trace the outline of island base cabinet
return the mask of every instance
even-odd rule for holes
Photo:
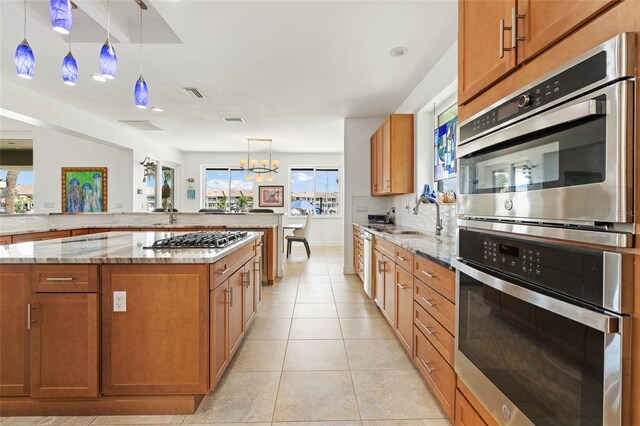
[[[108,395],[206,394],[209,386],[209,285],[207,265],[182,265],[105,265],[102,269],[102,371],[103,393]],[[114,309],[114,292],[126,292],[126,306]]]
[[[99,349],[99,301],[97,293],[81,294],[33,294],[31,300],[30,355],[31,363],[31,396],[35,398],[84,397],[97,397],[99,393],[98,353]]]
[[[0,396],[14,396],[29,395],[29,332],[27,323],[30,298],[30,271],[29,266],[19,265],[1,265],[0,271]]]

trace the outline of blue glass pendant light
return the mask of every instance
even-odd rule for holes
[[[110,39],[110,3],[108,0],[107,11],[107,39],[101,49],[99,62],[100,72],[103,77],[110,80],[115,78],[117,71],[117,58],[115,50],[112,45]]]
[[[15,53],[15,63],[16,71],[18,76],[27,79],[32,79],[33,77],[35,65],[35,58],[32,50],[26,38],[26,0],[24,0],[24,39],[18,46]]]
[[[148,88],[146,83],[141,74],[135,85],[134,92],[134,98],[136,106],[137,107],[142,109],[146,109],[148,105]]]
[[[70,34],[69,36],[69,52],[63,60],[62,65],[62,76],[64,84],[68,85],[75,86],[78,76],[78,68],[77,63],[71,52],[71,45]]]
[[[71,0],[50,0],[50,16],[51,24],[54,30],[55,31],[62,34],[68,34],[72,25],[72,11]]]
[[[134,99],[136,107],[143,109],[146,109],[148,104],[148,87],[142,75],[142,13],[143,9],[141,5],[140,10],[140,51],[139,55],[140,65],[140,76],[135,85],[134,90]]]

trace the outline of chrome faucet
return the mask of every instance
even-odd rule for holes
[[[436,205],[436,223],[435,230],[436,236],[441,236],[441,230],[443,229],[441,216],[440,215],[440,205],[436,198],[430,196],[426,196],[422,195],[418,200],[416,205],[413,210],[413,215],[418,215],[419,211],[419,206],[424,203],[431,203]]]
[[[177,217],[173,208],[173,206],[171,202],[167,201],[165,208],[165,212],[167,212],[168,210],[169,216],[169,224],[175,224],[177,221]]]

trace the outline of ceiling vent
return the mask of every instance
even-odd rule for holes
[[[184,87],[183,90],[184,91],[191,96],[197,99],[205,99],[205,96],[196,88]]]
[[[139,130],[148,131],[155,131],[164,130],[160,128],[151,123],[147,120],[120,120],[120,122],[131,126]]]
[[[239,117],[225,117],[227,118],[223,118],[223,120],[225,123],[234,124],[245,123],[245,121],[243,118]]]

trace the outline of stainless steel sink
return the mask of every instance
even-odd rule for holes
[[[422,233],[418,231],[404,230],[395,230],[391,231],[382,231],[388,233],[395,235],[423,235]]]

